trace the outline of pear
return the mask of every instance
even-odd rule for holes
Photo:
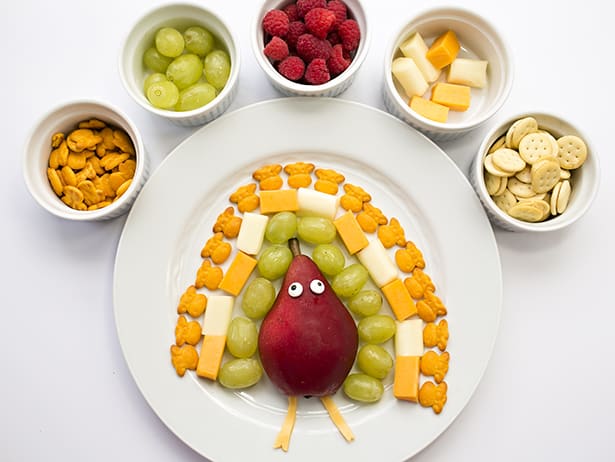
[[[259,334],[258,346],[262,364],[266,373],[275,386],[283,393],[290,396],[316,396],[321,397],[334,394],[339,388],[348,374],[355,360],[358,346],[358,335],[356,325],[352,317],[330,286],[327,280],[310,257],[301,254],[298,240],[293,238],[288,243],[294,255],[273,306],[262,322]]]

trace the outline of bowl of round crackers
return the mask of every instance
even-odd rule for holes
[[[587,136],[567,120],[559,116],[543,112],[527,112],[513,115],[489,131],[478,149],[470,168],[470,179],[492,223],[505,230],[527,232],[544,232],[564,228],[581,218],[592,204],[599,186],[600,170],[598,157]]]

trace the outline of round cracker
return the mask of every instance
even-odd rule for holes
[[[501,182],[500,177],[492,174],[487,171],[484,171],[484,180],[487,191],[489,195],[493,195],[499,190]]]
[[[500,177],[500,184],[498,190],[492,195],[495,196],[499,196],[503,194],[506,191],[508,182],[508,177]]]
[[[543,210],[535,205],[529,201],[524,201],[516,204],[512,206],[508,209],[508,214],[514,218],[524,221],[529,222],[538,222],[544,219],[544,214]]]
[[[515,176],[519,181],[530,184],[531,182],[531,167],[530,165],[526,165],[526,167],[522,170],[516,173]]]
[[[564,168],[563,167],[560,171],[560,178],[563,179],[570,179],[571,175],[571,172],[568,170]]]
[[[561,167],[571,170],[580,167],[585,161],[587,157],[587,148],[583,140],[577,136],[573,135],[567,135],[558,139],[557,141],[559,148],[557,156]]]
[[[508,181],[508,189],[518,198],[527,198],[537,195],[530,184],[522,182],[515,177],[511,177]]]
[[[484,159],[484,166],[486,170],[490,173],[495,176],[502,177],[507,177],[512,176],[513,173],[511,172],[504,171],[496,167],[493,162],[493,154],[488,154]]]
[[[561,186],[559,192],[556,203],[557,212],[561,214],[566,210],[568,204],[571,193],[571,186],[569,180],[565,180],[561,182]]]
[[[532,164],[545,157],[555,157],[558,151],[554,149],[551,138],[553,138],[550,134],[546,133],[535,132],[527,135],[522,138],[519,145],[519,155],[527,163]]]
[[[507,132],[505,141],[506,147],[514,149],[518,149],[519,144],[523,137],[538,130],[538,126],[537,122],[532,116],[520,119],[513,123]]]
[[[560,168],[559,164],[556,160],[544,159],[532,165],[531,172],[532,181],[531,183],[532,187],[536,193],[546,192],[553,188],[560,180]]]
[[[494,203],[502,210],[507,213],[510,208],[518,202],[515,196],[507,189],[505,189],[504,193],[498,196],[493,197]]]
[[[506,135],[502,135],[493,143],[488,151],[489,154],[491,154],[497,150],[498,149],[505,146]]]
[[[557,201],[559,193],[561,186],[562,182],[558,182],[553,188],[551,192],[551,195],[549,203],[550,203],[550,211],[553,216],[557,215]]]
[[[511,172],[511,175],[522,170],[526,165],[525,161],[520,156],[518,152],[512,149],[506,148],[500,148],[491,154],[493,163],[495,167],[503,171]]]

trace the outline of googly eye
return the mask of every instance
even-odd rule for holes
[[[313,293],[318,295],[323,293],[325,290],[325,286],[324,284],[321,280],[315,279],[310,282],[310,289]]]
[[[300,296],[303,292],[303,287],[301,283],[297,282],[294,282],[289,285],[288,289],[288,293],[292,298],[296,298]]]

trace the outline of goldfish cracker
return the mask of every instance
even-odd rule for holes
[[[237,204],[238,210],[243,213],[247,212],[251,212],[255,210],[259,205],[260,201],[259,196],[255,194],[256,188],[256,183],[251,183],[239,187],[229,198],[230,201]]]
[[[379,225],[386,225],[388,221],[387,217],[383,214],[381,210],[371,204],[367,202],[363,204],[363,209],[358,213],[356,217],[359,224],[362,230],[367,233],[371,233],[376,232]]]
[[[448,371],[450,355],[447,351],[440,354],[432,350],[428,350],[421,358],[420,364],[421,374],[428,376],[433,376],[436,383],[441,383]]]
[[[435,291],[435,286],[432,281],[430,277],[419,267],[415,267],[412,271],[412,276],[404,280],[404,283],[411,296],[416,299],[423,298],[426,290]]]
[[[198,289],[205,287],[210,290],[214,290],[217,289],[223,277],[223,272],[221,268],[216,266],[212,266],[212,262],[208,259],[204,259],[201,265],[197,271],[194,286]]]
[[[436,69],[442,69],[453,62],[460,50],[460,44],[456,36],[455,32],[451,30],[448,30],[438,37],[436,39],[429,48],[426,55],[428,59]]]
[[[205,310],[207,305],[207,299],[206,295],[197,292],[195,285],[190,285],[182,295],[177,308],[177,313],[180,314],[187,313],[194,318],[201,316]]]
[[[379,227],[377,233],[378,237],[383,244],[385,248],[390,248],[396,245],[402,246],[402,247],[406,245],[405,233],[398,220],[394,217],[390,219],[388,224]]]
[[[312,180],[311,174],[315,167],[313,163],[299,162],[294,162],[296,163],[289,164],[284,167],[284,171],[288,176],[287,182],[290,187],[296,189],[300,187],[307,187],[311,184]]]
[[[259,182],[259,188],[262,190],[276,190],[281,188],[283,184],[283,181],[280,175],[279,175],[282,170],[282,166],[278,164],[272,164],[261,167],[254,172],[252,176],[255,180]]]
[[[178,376],[183,377],[187,369],[188,370],[195,370],[199,360],[198,354],[194,346],[187,344],[180,347],[174,344],[170,348],[172,364]]]
[[[221,264],[225,262],[231,253],[232,247],[228,242],[223,241],[224,234],[221,232],[217,232],[210,238],[208,240],[201,251],[201,257],[205,258],[207,257],[211,258],[212,262],[216,264]]]
[[[341,174],[334,170],[330,169],[317,169],[315,173],[318,179],[315,183],[314,188],[318,191],[328,194],[334,195],[338,193],[339,188],[339,184],[345,181],[345,177]]]
[[[47,175],[50,183],[56,195],[61,196],[63,192],[64,186],[61,176],[56,169],[50,167],[47,170]]]
[[[106,127],[106,123],[98,119],[93,118],[91,119],[79,122],[78,127],[79,128],[100,129]]]
[[[86,149],[90,149],[95,148],[96,145],[102,141],[101,136],[96,134],[90,129],[76,129],[71,132],[66,139],[68,148],[72,151],[77,153],[82,151]]]
[[[214,233],[222,232],[227,239],[235,238],[239,233],[242,221],[241,217],[234,215],[234,211],[233,207],[227,207],[217,218],[216,222],[212,229]]]
[[[426,290],[424,299],[418,301],[416,305],[417,309],[417,313],[421,319],[422,319],[426,322],[432,322],[436,320],[438,316],[442,316],[447,314],[447,309],[440,299],[430,290]]]
[[[340,203],[341,207],[345,209],[353,212],[357,212],[361,211],[365,202],[369,202],[371,199],[371,197],[362,187],[347,183],[344,186],[345,194],[341,196]]]
[[[425,262],[422,253],[412,241],[407,241],[404,249],[398,249],[395,254],[395,260],[397,265],[400,270],[406,273],[409,273],[413,271],[415,267],[423,269],[425,266]]]
[[[196,321],[189,321],[182,315],[180,315],[177,321],[175,331],[176,345],[181,346],[185,344],[196,345],[199,341],[202,334],[202,330],[200,324]]]
[[[438,385],[428,381],[422,385],[419,391],[419,403],[424,407],[431,407],[436,414],[439,414],[442,410],[447,400],[447,391],[448,387],[445,381]]]
[[[437,346],[441,352],[446,349],[449,336],[448,324],[445,318],[438,323],[430,322],[425,325],[423,332],[423,342],[425,347],[430,348]]]

